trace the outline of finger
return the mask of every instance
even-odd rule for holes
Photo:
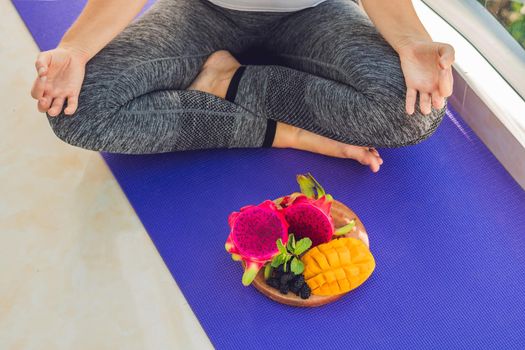
[[[66,99],[62,97],[58,97],[53,100],[50,110],[49,108],[48,113],[48,114],[53,117],[59,115],[62,110],[63,105],[65,100]]]
[[[46,96],[39,98],[37,105],[39,111],[43,113],[47,112],[51,106],[52,98],[47,96]]]
[[[452,70],[449,66],[449,68],[440,70],[439,75],[439,83],[438,81],[439,88],[439,92],[441,96],[448,97],[452,94],[453,86],[453,79]]]
[[[443,108],[445,104],[445,100],[443,96],[441,96],[438,92],[434,92],[433,94],[432,92],[432,106],[436,109],[441,109]]]
[[[44,95],[39,101],[40,101],[43,108],[45,108],[46,111],[50,108],[53,101],[53,97],[45,94]]]
[[[31,90],[31,96],[35,99],[40,99],[44,94],[45,87],[47,79],[48,78],[44,76],[42,77],[37,77],[34,82],[33,86]]]
[[[51,62],[51,55],[47,52],[43,52],[39,54],[35,63],[35,67],[39,76],[43,76],[47,73],[48,67]]]
[[[419,94],[420,110],[422,114],[427,115],[431,113],[431,97],[429,93],[419,92]]]
[[[64,111],[64,112],[66,115],[70,115],[74,114],[77,109],[78,105],[78,100],[77,96],[69,96],[67,99],[67,106]]]
[[[407,89],[406,98],[406,113],[410,115],[414,114],[415,109],[415,105],[417,97],[417,92],[415,89],[409,88]]]
[[[450,68],[453,63],[455,59],[455,51],[453,47],[451,45],[442,43],[443,44],[440,44],[438,48],[438,52],[440,56],[440,60],[439,60],[441,68],[444,69]]]

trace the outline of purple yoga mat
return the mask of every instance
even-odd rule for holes
[[[12,2],[23,19],[34,38],[37,44],[42,51],[48,50],[56,47],[62,36],[78,16],[88,0],[12,0]],[[148,0],[143,12],[153,4],[156,0]]]
[[[525,193],[457,114],[449,110],[443,122],[433,136],[417,145],[403,148],[379,150],[385,162],[377,175],[353,161],[328,157],[287,149],[241,149],[197,151],[137,156],[110,154],[103,155],[214,346],[225,349],[525,349]],[[271,301],[255,290],[241,286],[241,268],[223,249],[228,234],[227,215],[245,205],[258,203],[296,190],[295,174],[311,172],[335,198],[349,205],[362,219],[370,235],[371,246],[377,265],[372,277],[360,287],[335,303],[317,309],[301,309],[284,306]],[[52,48],[81,8],[81,0],[49,2],[14,1],[41,48]]]

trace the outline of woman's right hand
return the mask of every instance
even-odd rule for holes
[[[86,53],[70,48],[59,47],[48,51],[41,52],[37,58],[35,65],[38,75],[33,85],[31,92],[31,96],[38,101],[38,110],[41,112],[47,112],[50,117],[59,116],[65,106],[64,113],[71,116],[76,110],[78,105],[78,98],[84,77],[86,64],[89,58]]]

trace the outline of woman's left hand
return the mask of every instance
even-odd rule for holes
[[[454,61],[455,51],[451,45],[443,43],[422,40],[412,42],[403,46],[397,50],[400,56],[401,66],[407,86],[406,99],[406,111],[409,115],[414,113],[418,93],[419,95],[420,112],[426,115],[431,113],[431,106],[437,109],[443,108],[445,103],[445,98],[450,96],[452,92],[453,80],[451,67]]]

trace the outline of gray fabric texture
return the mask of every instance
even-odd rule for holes
[[[444,110],[433,110],[430,115],[424,116],[417,110],[411,117],[404,112],[406,89],[397,54],[379,34],[364,13],[354,2],[342,0],[328,0],[314,7],[294,12],[261,12],[232,10],[220,7],[205,0],[159,0],[141,17],[132,23],[93,58],[87,64],[85,77],[79,98],[79,109],[71,116],[47,117],[56,135],[67,143],[90,150],[132,154],[140,154],[215,148],[253,148],[262,146],[268,119],[290,124],[345,143],[373,147],[399,147],[418,143],[431,135],[443,118]],[[207,93],[186,89],[197,76],[202,65],[210,54],[218,50],[228,50],[237,58],[253,47],[263,47],[279,64],[248,65],[240,81],[234,103]]]

